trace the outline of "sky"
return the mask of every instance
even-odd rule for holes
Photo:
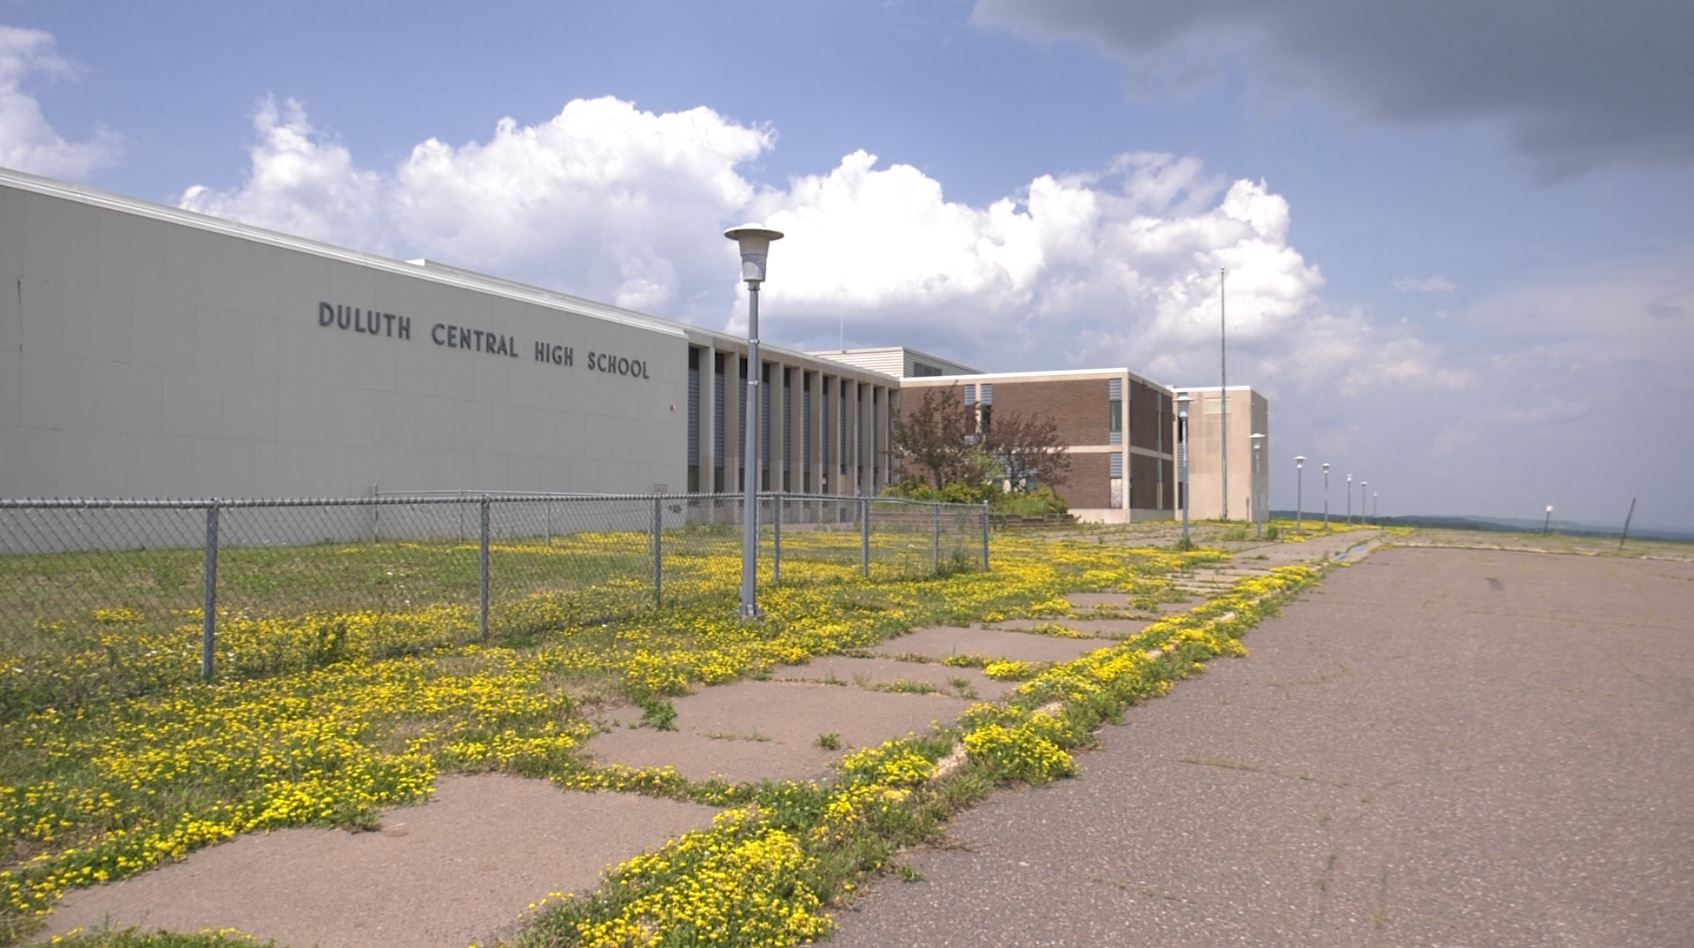
[[[1273,507],[1295,505],[1295,454],[1309,458],[1303,505],[1320,503],[1319,462],[1332,464],[1331,508],[1340,508],[1345,473],[1371,483],[1381,514],[1475,514],[1620,524],[1633,496],[1640,526],[1694,529],[1694,61],[1682,48],[1694,33],[1694,4],[1653,0],[1433,0],[1420,4],[1318,0],[997,0],[749,2],[270,4],[0,0],[0,165],[398,258],[421,256],[713,328],[745,329],[730,224],[760,220],[788,234],[773,248],[760,313],[764,341],[800,349],[906,344],[992,371],[1123,366],[1167,385],[1217,385],[1223,322],[1230,379],[1270,398]]]

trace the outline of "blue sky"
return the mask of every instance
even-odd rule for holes
[[[1216,384],[1217,266],[1230,266],[1231,382],[1253,384],[1272,397],[1275,504],[1291,506],[1296,452],[1373,482],[1385,513],[1471,513],[1618,521],[1634,495],[1644,524],[1694,527],[1694,386],[1687,377],[1694,348],[1694,69],[1675,44],[1694,32],[1686,5],[1563,0],[1405,5],[1227,0],[988,0],[934,3],[296,4],[11,2],[0,11],[0,164],[395,256],[425,255],[704,325],[740,325],[725,225],[761,216],[791,233],[773,252],[765,338],[801,348],[832,346],[844,321],[849,346],[906,342],[993,369],[1122,365],[1171,384]]]

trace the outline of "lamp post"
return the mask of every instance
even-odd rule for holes
[[[1262,465],[1262,447],[1266,436],[1262,433],[1253,433],[1250,437],[1252,448],[1252,463],[1250,481],[1250,511],[1255,527],[1255,536],[1262,538],[1265,509],[1264,496],[1260,489],[1260,480]]]
[[[1351,501],[1353,476],[1349,473],[1346,477],[1346,488],[1347,492],[1346,513],[1343,522],[1351,526],[1352,522]]]
[[[1222,490],[1222,501],[1221,518],[1227,521],[1229,517],[1228,490],[1228,415],[1226,322],[1226,295],[1225,291],[1227,268],[1220,268],[1220,442],[1221,446],[1220,459]]]
[[[1303,485],[1303,464],[1306,457],[1297,455],[1295,459],[1297,472],[1297,520],[1296,527],[1297,533],[1303,533],[1302,489]]]
[[[1321,464],[1323,477],[1323,524],[1325,532],[1328,532],[1329,521],[1328,498],[1330,464],[1326,462]]]
[[[741,278],[746,282],[749,294],[747,407],[744,441],[744,534],[741,589],[738,616],[746,621],[762,616],[756,601],[756,577],[758,550],[757,500],[758,480],[759,387],[761,372],[758,327],[758,302],[760,286],[766,275],[766,263],[770,243],[783,237],[781,232],[750,223],[726,230],[723,236],[738,242],[742,267]]]
[[[1379,505],[1378,506],[1379,492],[1372,492],[1372,519],[1376,526],[1380,526]]]
[[[1543,536],[1547,536],[1550,528],[1550,520],[1553,509],[1553,505],[1548,504],[1545,509],[1545,515],[1543,532]]]
[[[1185,393],[1177,398],[1179,424],[1178,429],[1178,482],[1181,495],[1182,519],[1182,544],[1185,549],[1190,545],[1189,532],[1189,500],[1190,496],[1189,477],[1188,420],[1191,397]]]
[[[1360,502],[1359,521],[1361,524],[1367,522],[1366,507],[1366,490],[1368,487],[1368,481],[1361,480],[1360,485]]]

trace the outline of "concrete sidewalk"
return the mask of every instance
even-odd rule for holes
[[[1455,550],[1387,550],[1336,574],[1248,635],[1249,659],[1215,662],[1206,675],[1130,712],[1124,726],[1105,729],[1100,751],[1079,756],[1080,777],[1038,790],[998,793],[948,825],[955,846],[905,856],[923,881],[880,881],[858,907],[840,914],[836,945],[1689,945],[1694,937],[1694,565]]]

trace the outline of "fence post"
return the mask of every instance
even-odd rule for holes
[[[214,500],[207,509],[205,544],[201,679],[210,682],[214,674],[214,655],[215,643],[217,568],[219,532],[219,504]]]
[[[773,584],[779,584],[781,580],[782,548],[783,494],[779,492],[772,496],[773,506]]]
[[[984,572],[988,572],[990,568],[989,548],[990,544],[990,508],[988,500],[984,500],[982,504],[981,517],[982,541],[982,565]]]
[[[862,569],[864,577],[868,579],[871,575],[870,562],[870,498],[860,498],[861,539],[861,549]]]
[[[544,521],[545,543],[549,548],[552,543],[551,514],[551,498],[544,499]]]
[[[940,574],[941,564],[941,506],[938,502],[932,507],[933,515],[932,551],[933,568],[932,573]]]
[[[490,499],[485,495],[480,500],[480,612],[479,627],[481,641],[485,644],[489,641],[490,577]]]
[[[380,505],[374,504],[371,507],[371,539],[373,543],[380,541]],[[375,500],[380,498],[380,492],[379,485],[373,483],[370,488],[371,498]]]
[[[662,499],[660,494],[653,497],[652,516],[652,546],[654,591],[656,608],[662,606],[662,549],[661,545],[662,525]]]

